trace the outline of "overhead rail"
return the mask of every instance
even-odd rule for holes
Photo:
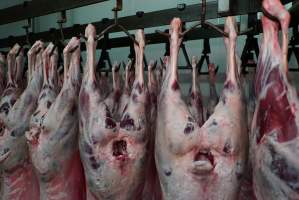
[[[29,19],[27,18],[32,18],[47,15],[53,13],[59,12],[72,9],[81,7],[97,3],[103,2],[109,0],[35,0],[31,1],[24,1],[23,4],[17,5],[2,9],[0,9],[0,25],[6,24],[19,21]]]
[[[171,20],[175,17],[180,17],[185,22],[191,22],[198,21],[201,16],[202,4],[185,5],[179,4],[177,8],[173,8],[145,13],[142,11],[137,11],[135,15],[124,17],[118,19],[118,23],[125,25],[127,30],[135,30],[139,28],[148,28],[168,25]],[[239,9],[234,8],[229,15],[244,15],[250,13],[255,13],[261,11],[260,3],[253,3],[260,0],[247,1],[239,0],[234,0]],[[187,34],[186,40],[220,37],[221,35],[212,30],[205,30],[201,28],[197,28],[194,33]],[[69,39],[74,36],[83,34],[87,24],[75,24],[74,26],[61,29],[63,30],[64,39]],[[24,44],[28,39],[28,33],[27,35],[17,36],[18,37],[11,36],[6,38],[0,39],[0,48],[4,48],[9,47],[16,43]],[[206,2],[206,12],[205,19],[207,20],[221,17],[217,11],[218,5],[218,1],[217,0]],[[30,33],[30,41],[41,39],[46,42],[53,40],[53,36],[47,31],[36,33]],[[110,39],[110,48],[129,46],[130,41],[128,37],[122,37],[120,38]],[[103,18],[101,21],[92,23],[99,32],[115,23],[114,19]],[[154,33],[146,36],[149,44],[164,43],[166,39]],[[119,27],[115,27],[110,30],[111,33],[120,31]],[[257,22],[256,34],[261,31],[260,24]],[[98,49],[102,47],[102,42],[99,41]],[[59,38],[61,30],[57,30]],[[76,0],[75,2],[82,2],[82,0]],[[46,1],[44,0],[40,0],[35,2]],[[218,25],[219,28],[223,27],[222,25]],[[54,2],[57,0],[50,0]],[[68,3],[70,0],[66,0]],[[245,8],[247,5],[247,11]],[[297,20],[294,17],[293,20]],[[152,20],[154,19],[160,19],[158,20]]]

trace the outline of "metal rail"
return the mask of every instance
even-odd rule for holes
[[[171,20],[175,17],[180,17],[185,22],[199,21],[201,14],[201,4],[188,5],[182,9],[174,8],[145,13],[141,15],[136,14],[136,15],[119,18],[118,23],[126,25],[127,30],[135,30],[139,28],[147,28],[168,25]],[[239,4],[238,9],[234,11],[231,14],[239,15],[257,12],[261,11],[261,6],[255,2],[260,0],[247,1],[241,0],[236,0]],[[199,39],[206,38],[221,37],[221,35],[212,30],[206,30],[199,28],[193,33],[187,35],[186,41],[190,38]],[[0,48],[10,47],[15,43],[25,44],[27,39],[26,34],[22,36],[12,37],[0,39]],[[81,25],[75,25],[72,27],[63,28],[64,38],[69,39],[74,36],[83,33],[87,24],[83,24]],[[206,20],[220,17],[217,12],[217,0],[206,2],[206,13],[205,18]],[[53,40],[53,36],[47,31],[31,34],[29,38],[33,41],[40,39],[46,42]],[[110,39],[110,48],[129,46],[129,37],[120,37],[122,38]],[[103,30],[113,24],[114,24],[114,19],[104,19],[101,21],[93,23],[98,31]],[[163,38],[157,34],[148,34],[146,37],[149,43],[162,43],[167,40],[167,38]],[[110,30],[110,33],[115,32],[120,32],[119,28],[115,27]],[[83,2],[82,0],[66,0],[60,2]],[[85,0],[84,2],[95,2],[100,0]],[[36,2],[42,2],[47,0],[33,1]],[[59,38],[60,31],[56,31]],[[97,47],[101,48],[101,41]],[[291,18],[298,23],[296,18]],[[49,0],[55,2],[59,0]],[[219,28],[224,28],[220,24]],[[291,1],[288,0],[283,3]],[[160,19],[158,20],[152,20],[154,19]],[[246,10],[246,6],[248,6]]]
[[[0,12],[0,25],[6,24],[30,18],[37,17],[53,13],[62,11],[76,8],[86,6],[92,4],[103,2],[109,0],[38,0],[36,1],[24,1],[24,3],[20,5],[13,6],[8,8],[1,9]]]

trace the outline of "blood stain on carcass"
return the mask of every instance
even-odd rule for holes
[[[178,82],[176,81],[174,81],[171,86],[172,90],[176,91],[177,90],[180,88]]]
[[[196,96],[194,92],[191,93],[191,98],[194,99],[196,99]]]
[[[291,110],[289,109],[290,105],[286,94],[284,94],[285,88],[281,79],[281,76],[279,76],[279,69],[273,69],[271,72],[267,81],[272,83],[272,85],[268,87],[266,94],[264,98],[260,100],[259,108],[257,116],[257,126],[260,128],[259,135],[257,135],[257,143],[259,143],[264,135],[270,133],[274,130],[276,130],[278,134],[277,135],[279,142],[285,142],[289,141],[293,139],[297,136],[297,127],[295,121],[295,117]],[[282,96],[278,99],[276,98]]]

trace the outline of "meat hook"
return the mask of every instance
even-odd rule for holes
[[[57,22],[59,25],[60,33],[61,37],[61,41],[64,42],[64,37],[63,28],[63,24],[67,22],[66,13],[66,11],[61,11],[61,17]]]
[[[129,37],[135,44],[139,46],[138,42],[135,39],[129,32],[125,27],[120,24],[119,25],[118,16],[118,12],[122,10],[122,0],[116,0],[116,7],[111,10],[114,12],[114,23],[105,28],[97,37],[97,41],[98,40],[102,39],[105,33],[109,31],[113,28],[117,27]]]

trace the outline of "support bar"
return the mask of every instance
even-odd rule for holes
[[[33,1],[25,1],[22,5],[18,5],[7,8],[1,9],[0,12],[0,25],[6,24],[22,20],[29,18],[37,17],[53,13],[76,8],[86,6],[92,4],[103,2],[108,0],[37,0]]]
[[[135,30],[141,28],[145,28],[156,27],[165,25],[169,25],[170,21],[175,17],[181,17],[182,21],[187,22],[198,21],[200,18],[200,10],[201,4],[188,5],[184,10],[180,11],[176,8],[167,9],[163,10],[146,13],[143,14],[142,17],[136,15],[119,18],[119,23],[125,25],[128,30]],[[87,23],[82,25],[77,25],[73,27],[68,27],[63,29],[65,39],[69,39],[74,36],[74,33],[84,33]],[[218,18],[217,9],[217,1],[213,1],[207,2],[206,19],[211,19]],[[26,36],[19,36],[14,38],[13,42],[7,38],[0,39],[0,48],[9,47],[13,43],[17,42],[21,44],[26,40]],[[103,20],[92,24],[96,26],[97,32],[99,32],[103,30],[110,25],[114,23],[113,19],[107,20],[109,21]],[[52,39],[48,31],[44,31],[46,32],[34,33],[31,39],[34,41],[39,39],[43,39],[43,41],[49,41]],[[121,31],[119,29],[113,28],[109,33]],[[1,21],[1,11],[0,13],[0,23]],[[54,1],[60,1],[58,0],[51,0]],[[158,20],[152,20],[154,19],[160,19]],[[44,0],[40,0],[39,2]],[[71,1],[73,0],[66,0]]]
[[[141,28],[148,28],[169,25],[170,21],[175,17],[179,17],[185,22],[191,22],[200,20],[201,10],[201,4],[194,4],[186,6],[182,11],[176,8],[167,9],[145,13],[141,16],[136,15],[119,18],[119,23],[125,25],[128,30],[135,30]],[[82,25],[76,25],[72,27],[68,27],[63,29],[65,39],[69,39],[79,33],[84,33],[87,23]],[[217,1],[213,0],[206,3],[206,19],[212,19],[220,17],[217,12]],[[13,41],[8,38],[0,39],[0,48],[11,47],[13,42],[13,44],[17,42],[23,45],[26,40],[26,35],[22,36],[14,37]],[[34,41],[40,39],[46,42],[50,41],[54,38],[49,34],[49,31],[44,31],[46,32],[35,33],[31,35],[31,40]],[[102,20],[102,21],[93,23],[95,26],[98,32],[103,30],[110,25],[114,23],[113,19],[108,20]],[[254,4],[256,6],[251,6],[250,11],[253,12],[257,12],[261,10],[260,5]],[[105,0],[76,0],[77,4],[80,4],[77,2],[99,2]],[[236,10],[237,14],[241,15],[249,13],[245,9]],[[208,34],[205,34],[205,31],[201,29],[200,33],[197,32],[197,34],[203,34],[202,38],[210,38]],[[150,37],[150,40],[155,41],[161,41],[161,38],[156,35],[155,36],[151,35],[154,37]],[[72,0],[67,0],[63,1],[57,0],[49,0],[55,2],[75,2]],[[114,27],[109,33],[115,32],[119,32],[120,30]],[[211,36],[215,35],[219,36],[214,31]],[[0,11],[0,21],[4,18],[1,18],[2,13]],[[38,2],[48,1],[48,0],[33,1]],[[120,40],[120,45],[124,44]],[[295,21],[293,17],[291,21]],[[238,1],[244,1],[242,0],[235,0]],[[152,20],[157,19],[159,20]]]

